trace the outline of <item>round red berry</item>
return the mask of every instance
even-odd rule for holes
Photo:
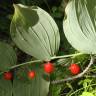
[[[53,63],[47,62],[49,63],[45,63],[44,66],[44,70],[45,72],[50,74],[54,71],[54,67]]]
[[[28,76],[31,80],[32,79],[34,78],[36,74],[35,75],[35,71],[30,71],[28,72]]]
[[[13,76],[11,72],[5,72],[4,75],[3,75],[5,80],[11,80]]]
[[[70,65],[69,69],[73,75],[75,75],[79,73],[80,73],[80,66],[77,64],[71,64],[71,67]]]

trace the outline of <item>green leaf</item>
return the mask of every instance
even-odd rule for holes
[[[83,92],[82,95],[79,96],[94,96],[92,93],[88,92]]]
[[[0,43],[0,71],[5,71],[11,67],[11,66],[15,65],[17,61],[16,54],[12,47],[9,45],[5,43],[1,42]]]
[[[3,79],[0,78],[0,96],[12,96],[12,85],[11,81],[8,81],[7,79],[7,81]]]
[[[84,53],[91,54],[96,54],[96,0],[71,0],[67,6],[65,12],[66,10],[66,15],[67,15],[63,23],[64,31],[66,37],[71,45],[76,49]]]
[[[36,75],[34,79],[27,81],[29,80],[26,80],[26,81],[22,79],[22,80],[17,78],[17,75],[13,82],[13,95],[16,96],[47,96],[47,95],[49,91],[49,83],[50,85],[49,81],[46,80],[42,78],[42,71],[39,69],[36,70],[35,68],[36,74]],[[26,75],[26,71],[25,69],[25,73]],[[27,78],[27,76],[25,77]]]
[[[52,94],[52,96],[60,96],[61,88],[62,90],[62,85],[56,85],[54,86],[55,85],[51,86]]]
[[[35,57],[35,58],[48,61],[52,56],[56,55],[57,50],[58,52],[60,40],[59,31],[57,26],[55,22],[49,14],[42,9],[38,7],[33,6],[31,7],[25,6],[20,4],[16,4],[15,6],[14,4],[15,11],[12,22],[11,23],[10,29],[11,33],[11,36],[13,40],[20,49],[26,53],[30,55]]]

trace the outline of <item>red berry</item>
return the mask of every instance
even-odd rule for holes
[[[54,67],[53,63],[47,62],[49,63],[45,63],[44,66],[44,70],[45,72],[50,74],[54,71]]]
[[[28,76],[31,80],[32,79],[34,78],[36,74],[35,75],[35,71],[30,71],[28,72]]]
[[[73,75],[75,75],[79,73],[80,73],[80,66],[77,64],[71,64],[71,67],[70,65],[69,69]]]
[[[11,72],[5,72],[4,75],[3,75],[5,80],[11,80],[13,76]]]

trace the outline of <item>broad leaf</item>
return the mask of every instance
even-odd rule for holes
[[[0,42],[0,71],[5,71],[10,68],[10,67],[15,65],[17,60],[16,55],[16,54],[11,46],[5,43]]]
[[[49,14],[42,9],[38,7],[30,7],[19,4],[15,5],[14,4],[15,10],[15,11],[12,22],[11,23],[10,32],[11,30],[11,36],[14,41],[21,50],[32,56],[33,56],[38,59],[45,60],[50,60],[51,57],[55,55],[59,48],[60,39],[59,32],[58,28],[55,22]]]
[[[5,80],[0,78],[0,96],[12,96],[12,85],[11,81],[7,81]]]
[[[67,6],[65,12],[66,10],[66,19],[65,19],[63,24],[64,30],[65,35],[71,45],[76,49],[84,53],[91,54],[96,54],[96,0],[70,0],[69,4]]]
[[[20,74],[21,78],[20,76],[19,79],[17,75],[13,82],[13,95],[16,96],[47,96],[47,95],[49,91],[49,81],[48,81],[44,79],[43,80],[42,74],[43,74],[41,70],[41,68],[40,70],[38,67],[37,72],[35,68],[36,74],[36,75],[34,79],[28,81],[28,78],[26,74],[27,74],[28,70],[28,68],[23,68],[23,70],[21,69],[19,69],[19,73],[16,74]],[[26,79],[22,78],[23,75]],[[27,70],[24,70],[25,69]]]

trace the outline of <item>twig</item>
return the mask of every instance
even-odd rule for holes
[[[62,56],[51,57],[51,60],[58,59],[66,58],[73,57],[85,54],[83,53],[77,53],[75,54],[64,55]]]
[[[15,65],[9,68],[9,70],[19,67],[30,64],[34,63],[43,62],[42,60],[33,60],[35,61],[31,61],[20,64]],[[73,54],[61,56],[51,57],[51,60],[63,58],[66,58],[78,56],[84,54],[82,53],[75,53],[77,54]]]
[[[69,0],[62,0],[60,5],[59,10],[60,11],[64,13],[65,8],[67,5]]]
[[[85,77],[87,77],[96,78],[96,74],[92,75],[88,76],[90,75],[85,75]]]
[[[30,64],[34,63],[38,63],[43,61],[41,60],[36,60],[27,62],[21,64],[15,65],[9,68],[9,70],[19,67]]]
[[[0,75],[9,70],[11,70],[22,66],[27,65],[34,63],[44,62],[41,60],[33,60],[35,61],[24,62],[26,63],[19,64],[12,66],[8,69],[2,72],[0,72]],[[82,53],[75,53],[77,54],[73,54],[61,56],[51,57],[51,60],[63,58],[66,58],[78,56],[84,54]]]
[[[50,7],[47,1],[45,0],[43,0],[45,3],[48,9],[50,14],[52,14]]]
[[[16,68],[21,67],[25,65],[29,65],[29,64],[42,62],[42,60],[33,60],[35,61],[24,62],[26,63],[19,64],[12,66],[8,69],[4,71],[0,72],[0,76],[1,75],[5,72]]]
[[[64,81],[69,81],[79,78],[83,77],[83,76],[88,70],[94,62],[94,59],[91,55],[91,59],[90,62],[83,72],[75,76],[69,77],[65,79],[57,80],[51,82],[51,84],[60,84],[66,82]]]

